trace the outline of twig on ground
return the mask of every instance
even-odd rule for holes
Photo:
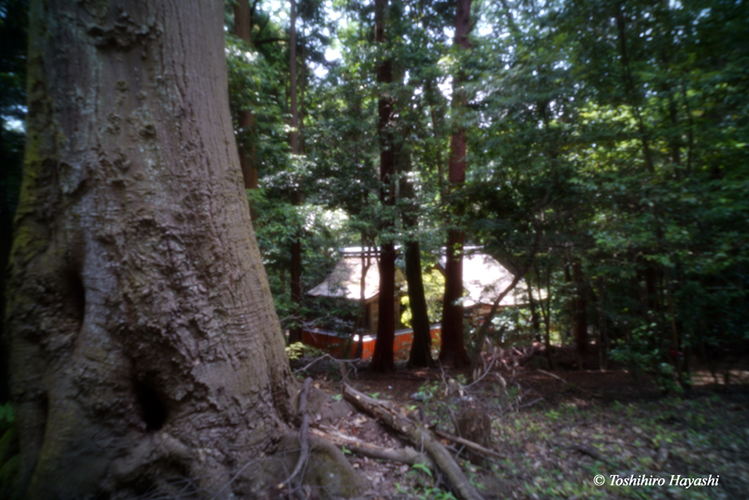
[[[518,409],[530,406],[544,399],[543,397],[540,397],[528,403],[521,405],[519,405],[515,408]]]
[[[615,464],[604,457],[599,453],[593,449],[585,446],[579,445],[572,445],[567,448],[589,456],[594,459],[602,462],[613,468]]]
[[[497,452],[472,441],[466,439],[437,429],[433,429],[434,433],[441,438],[449,440],[464,446],[484,455],[492,455],[502,459],[506,457]]]
[[[576,389],[597,398],[602,398],[603,396],[595,392],[589,391],[574,384],[572,384],[566,380],[550,372],[541,369],[537,369],[536,371],[552,377],[567,385],[574,385]]]
[[[541,373],[552,377],[563,383],[568,384],[568,381],[550,372],[541,369],[537,369],[537,371]]]
[[[360,361],[360,359],[346,360],[336,358],[326,353],[314,359],[310,363],[303,367],[293,371],[293,375],[307,370],[315,364],[320,361],[327,358],[340,365],[342,364],[344,365],[349,364],[354,370],[355,375],[356,373],[356,363]]]
[[[475,378],[474,381],[469,384],[464,386],[463,389],[467,389],[481,381],[483,379],[490,373],[495,361],[495,360],[494,356],[490,359],[490,363],[489,365],[478,378]]]

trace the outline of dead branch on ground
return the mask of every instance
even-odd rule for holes
[[[347,450],[353,453],[370,458],[379,459],[403,463],[408,465],[425,464],[431,469],[435,469],[434,463],[428,455],[417,451],[410,447],[400,449],[394,448],[383,448],[347,435],[341,433],[333,429],[325,427],[320,429],[311,429],[310,432],[319,437],[327,440],[338,446],[345,446]]]
[[[603,397],[599,394],[591,391],[589,391],[569,382],[566,380],[550,372],[541,369],[537,369],[536,371],[554,378],[566,385],[573,386],[578,390],[594,397],[599,398]]]
[[[480,454],[492,456],[499,458],[505,458],[505,456],[495,451],[485,447],[473,441],[436,429],[432,429],[436,435],[442,438],[464,446]]]
[[[394,430],[406,436],[415,446],[424,450],[431,456],[439,469],[445,474],[458,497],[465,500],[481,500],[481,496],[476,489],[470,482],[447,450],[432,434],[429,430],[417,423],[403,417],[389,405],[381,401],[376,400],[356,390],[345,384],[343,388],[344,398],[362,411],[380,420]]]

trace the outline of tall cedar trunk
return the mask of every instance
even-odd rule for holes
[[[406,249],[405,262],[409,301],[412,319],[413,340],[409,358],[409,367],[427,367],[433,364],[431,353],[432,344],[428,311],[423,284],[421,264],[420,245],[418,239],[406,242]]]
[[[433,362],[431,355],[431,333],[422,275],[420,245],[418,239],[413,238],[406,242],[405,261],[405,271],[407,283],[410,310],[412,318],[413,338],[408,364],[412,367],[422,367],[431,366]],[[416,231],[418,226],[417,203],[412,183],[407,175],[402,175],[400,182],[400,192],[399,196],[406,206],[402,213],[403,225],[407,231]],[[402,162],[405,166],[410,166],[410,162]]]
[[[637,90],[634,77],[629,59],[626,34],[626,17],[622,5],[617,5],[616,19],[619,42],[620,56],[620,60],[622,65],[624,82],[630,105],[637,124],[644,158],[646,167],[650,173],[655,173],[654,164],[651,151],[649,134],[642,116],[640,106],[642,99]]]
[[[258,189],[258,173],[256,167],[256,152],[254,146],[249,149],[243,146],[241,142],[238,145],[239,159],[244,181],[244,185],[245,189]],[[238,0],[234,7],[235,33],[238,38],[250,45],[252,44],[251,35],[251,12],[249,0]],[[252,109],[240,111],[238,119],[242,135],[254,135],[255,119]],[[253,210],[252,215],[254,221],[255,215]]]
[[[574,311],[574,337],[578,354],[583,355],[587,353],[588,342],[587,323],[587,286],[583,272],[581,263],[575,262],[572,266],[573,277],[575,288]]]
[[[9,160],[5,153],[2,135],[4,124],[0,116],[0,165],[4,165],[0,172],[0,234],[7,235],[11,234],[12,230],[12,221],[11,210],[6,187],[8,174]],[[5,309],[5,272],[10,254],[11,244],[10,238],[4,236],[0,241],[0,315]],[[9,389],[8,356],[7,349],[3,348],[0,351],[0,404],[6,403],[9,398]],[[3,323],[0,320],[0,340],[5,339]]]
[[[282,448],[298,447],[286,424],[293,414],[291,373],[284,355],[283,340],[249,218],[228,108],[221,1],[199,2],[123,0],[109,8],[100,3],[39,0],[31,4],[27,139],[25,169],[9,275],[6,325],[11,338],[12,389],[21,443],[19,485],[28,498],[130,498],[146,493],[172,495],[188,481],[205,498],[228,498],[231,494],[259,495],[285,478],[295,459]],[[345,492],[344,481],[352,480],[339,461],[333,470],[344,474],[332,488]],[[172,478],[185,479],[175,487]]]
[[[372,264],[372,256],[369,250],[371,245],[367,244],[366,232],[362,232],[361,239],[361,271],[359,293],[359,313],[352,334],[352,338],[358,337],[355,348],[354,359],[361,359],[363,355],[364,332],[360,330],[368,327],[366,318],[367,314],[367,307],[365,291],[366,291],[366,276]]]
[[[295,239],[291,246],[291,282],[290,291],[291,299],[294,305],[294,316],[293,325],[290,330],[289,341],[293,343],[302,341],[302,317],[301,312],[302,290],[302,253],[301,230],[298,229]],[[291,0],[290,33],[290,100],[291,120],[290,145],[293,159],[300,154],[298,109],[297,96],[297,62],[296,47],[297,43],[296,34],[296,0]],[[292,194],[292,204],[297,206],[302,204],[302,193],[296,189]]]
[[[459,367],[469,363],[463,336],[463,307],[459,301],[463,297],[462,255],[464,239],[463,232],[456,229],[449,229],[446,248],[445,289],[443,301],[442,342],[439,358],[441,362]],[[451,186],[456,187],[465,182],[467,148],[465,130],[462,124],[458,124],[457,128],[450,138],[450,153],[448,179]],[[469,50],[470,15],[471,0],[458,0],[456,12],[454,44],[463,50]],[[466,102],[461,88],[463,76],[459,73],[454,79],[453,111],[457,113]],[[456,218],[462,214],[456,213]]]
[[[379,269],[380,273],[378,302],[379,306],[377,336],[372,364],[372,368],[377,371],[394,370],[394,354],[393,350],[395,326],[395,249],[392,241],[384,241],[381,247]],[[381,185],[380,198],[383,205],[390,206],[395,205],[395,195],[392,183],[395,167],[395,153],[390,125],[392,110],[392,98],[387,95],[387,91],[378,99],[378,133],[380,140],[380,179]],[[388,0],[375,0],[375,42],[383,45],[386,40],[385,32],[386,12],[388,5]],[[377,70],[377,82],[384,85],[392,83],[392,61],[388,59],[379,64]],[[381,229],[384,234],[391,228],[392,223],[385,223]]]

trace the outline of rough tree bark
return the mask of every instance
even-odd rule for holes
[[[449,229],[446,248],[445,283],[445,291],[443,300],[442,341],[439,357],[441,362],[458,367],[466,365],[469,361],[465,346],[463,331],[463,308],[459,301],[463,295],[463,278],[462,257],[464,238],[463,232],[457,229]],[[450,153],[448,179],[450,186],[459,186],[465,182],[466,163],[466,137],[464,127],[459,123],[450,138]],[[454,45],[464,50],[469,49],[470,16],[471,0],[458,0],[456,12]],[[453,111],[459,113],[460,108],[465,105],[465,99],[461,87],[463,76],[459,74],[455,76],[453,104]]]
[[[379,263],[380,278],[379,283],[379,302],[377,338],[371,368],[377,371],[394,370],[394,354],[393,349],[395,330],[395,265],[396,255],[394,243],[390,240],[382,242]],[[395,171],[395,151],[390,122],[392,115],[392,98],[384,92],[378,100],[378,132],[380,140],[380,180],[381,184],[380,199],[384,206],[395,206],[395,192],[392,184]],[[375,42],[381,45],[386,42],[385,28],[388,0],[375,0]],[[392,60],[388,58],[377,65],[377,82],[386,85],[392,82]],[[391,228],[392,223],[385,223],[381,229],[384,233]]]
[[[42,0],[32,2],[29,59],[28,134],[24,177],[9,274],[6,325],[11,338],[12,389],[21,439],[20,488],[28,498],[131,498],[149,491],[169,495],[188,482],[204,498],[227,498],[233,494],[259,494],[286,478],[284,467],[293,467],[296,436],[287,423],[294,417],[294,388],[279,326],[251,226],[229,114],[222,23],[222,1],[184,2],[176,0],[81,2]],[[338,456],[327,451],[319,476],[330,490],[349,495],[356,484]],[[169,482],[175,477],[183,479],[178,487]]]
[[[298,65],[297,56],[296,17],[296,0],[291,0],[290,33],[290,39],[289,43],[290,51],[289,67],[290,71],[290,80],[289,84],[291,120],[289,137],[292,157],[295,159],[300,153],[299,136],[299,122],[297,96],[297,71]],[[295,238],[291,245],[290,290],[291,299],[294,304],[294,325],[290,328],[289,339],[290,343],[302,342],[302,317],[301,313],[302,291],[302,232],[301,228],[296,231]],[[300,189],[295,189],[291,196],[293,205],[298,206],[302,204],[303,196]]]

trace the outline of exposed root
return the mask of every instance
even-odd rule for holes
[[[308,434],[309,426],[309,415],[307,411],[307,400],[312,380],[311,378],[307,377],[304,383],[303,389],[300,395],[299,411],[302,421],[300,429],[300,441],[301,451],[295,467],[290,477],[278,486],[281,489],[291,484],[292,482],[301,471],[309,459],[310,454]]]

